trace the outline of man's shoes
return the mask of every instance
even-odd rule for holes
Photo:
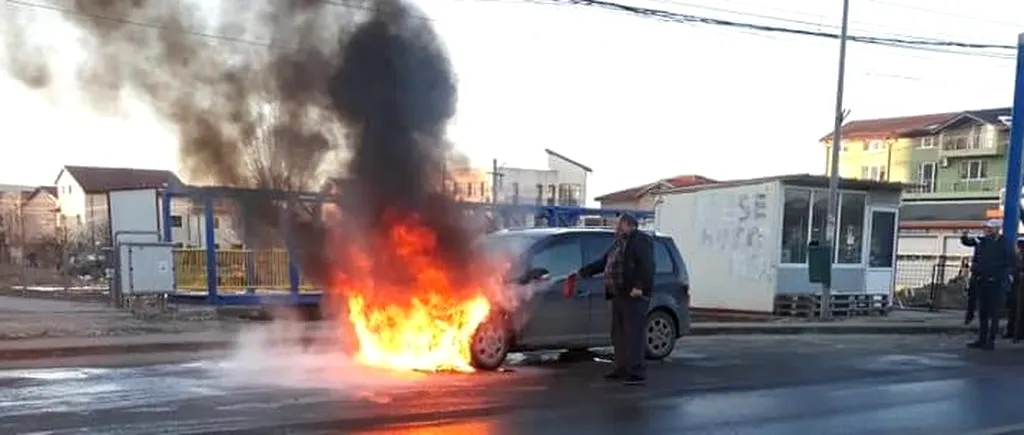
[[[632,375],[627,377],[624,382],[624,385],[631,386],[642,386],[646,384],[646,378],[641,376]]]
[[[626,375],[621,371],[616,370],[604,375],[604,379],[612,381],[622,380],[626,378]]]

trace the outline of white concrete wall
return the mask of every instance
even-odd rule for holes
[[[548,153],[548,168],[555,171],[558,175],[558,183],[577,184],[582,185],[581,192],[581,206],[586,206],[589,202],[589,198],[587,194],[587,177],[588,173],[583,169],[577,165]]]
[[[56,181],[56,185],[58,192],[58,201],[61,213],[69,224],[74,224],[78,219],[85,220],[86,216],[86,194],[74,178],[67,171],[63,171]]]
[[[768,183],[708,189],[664,195],[655,218],[655,230],[671,236],[679,247],[690,271],[691,289],[691,303],[693,307],[765,312],[773,311],[777,271],[776,263],[780,221],[780,189],[777,181]]]

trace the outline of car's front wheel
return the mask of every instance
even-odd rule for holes
[[[678,337],[676,323],[672,317],[666,311],[659,310],[649,313],[645,327],[646,339],[645,353],[647,359],[658,360],[664,359],[670,355],[674,349],[677,337]]]
[[[472,367],[483,370],[495,370],[499,368],[507,357],[511,346],[509,329],[506,323],[500,318],[491,318],[480,325],[473,337],[470,347]]]

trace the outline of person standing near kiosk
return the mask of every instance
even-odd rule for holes
[[[986,222],[984,226],[984,235],[980,237],[972,237],[966,231],[961,234],[961,243],[965,246],[974,248],[974,255],[971,267],[971,280],[977,300],[979,327],[979,335],[977,340],[968,344],[968,347],[989,350],[994,350],[995,340],[999,333],[999,315],[1010,289],[1018,257],[1000,231],[1002,221],[993,219]]]

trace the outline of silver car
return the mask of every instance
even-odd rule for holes
[[[611,316],[610,302],[605,299],[602,277],[580,278],[574,297],[566,297],[563,292],[566,277],[586,264],[600,258],[611,245],[614,235],[611,230],[576,228],[539,228],[503,231],[487,235],[483,242],[487,250],[513,259],[508,280],[532,289],[532,294],[510,312],[495,307],[490,318],[479,327],[471,345],[472,364],[479,369],[492,370],[500,367],[509,352],[559,349],[578,350],[611,346],[610,328]],[[689,327],[689,283],[686,265],[672,239],[661,234],[651,234],[654,252],[655,272],[654,285],[647,320],[646,354],[649,359],[662,359],[671,354],[677,341]]]

